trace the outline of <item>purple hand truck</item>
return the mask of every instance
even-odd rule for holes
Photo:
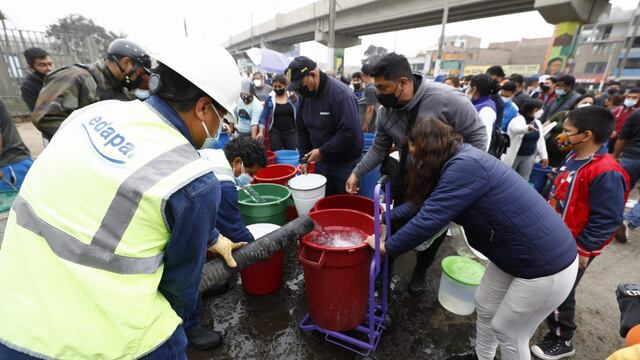
[[[354,329],[359,333],[364,334],[368,340],[364,341],[341,332],[328,330],[312,323],[309,313],[306,314],[301,322],[300,326],[303,331],[310,331],[314,330],[325,334],[325,340],[356,353],[366,358],[371,358],[370,353],[376,350],[383,331],[391,325],[391,320],[388,314],[388,270],[389,262],[387,256],[381,256],[380,249],[381,226],[380,221],[380,195],[382,186],[385,186],[385,224],[391,224],[390,206],[391,202],[391,193],[389,177],[385,175],[380,178],[374,189],[375,248],[375,253],[370,265],[369,282],[369,304],[365,322]],[[382,295],[380,301],[375,298],[375,281],[382,270]],[[391,237],[391,226],[386,226],[386,239]]]

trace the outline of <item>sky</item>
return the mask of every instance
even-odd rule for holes
[[[44,31],[47,25],[68,14],[77,13],[93,19],[95,23],[117,33],[122,32],[149,49],[184,35],[184,24],[186,20],[189,36],[204,38],[215,43],[222,43],[233,35],[249,29],[251,25],[270,20],[278,13],[284,13],[314,2],[316,0],[266,0],[222,1],[182,0],[178,2],[157,2],[151,8],[146,1],[132,1],[112,0],[108,1],[66,0],[35,2],[14,0],[2,2],[0,9],[8,19],[6,26],[19,29]],[[482,38],[482,47],[491,42],[519,40],[523,38],[550,37],[553,32],[553,25],[547,24],[536,11],[447,24],[445,35],[473,35]],[[410,57],[437,43],[441,27],[439,25],[393,32],[361,36],[362,44],[345,50],[345,65],[358,66],[365,50],[371,44],[404,54]],[[326,61],[327,47],[314,42],[301,44],[301,53],[322,62]],[[631,10],[638,5],[637,0],[610,0],[611,5]]]

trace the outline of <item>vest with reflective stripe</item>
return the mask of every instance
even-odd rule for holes
[[[165,202],[174,192],[196,178],[213,171],[183,136],[147,105],[138,101],[126,102],[106,101],[85,107],[70,116],[32,167],[11,210],[0,254],[0,342],[17,350],[41,357],[73,359],[131,359],[150,352],[169,338],[181,321],[158,289],[163,270],[162,258],[170,233],[164,217]]]

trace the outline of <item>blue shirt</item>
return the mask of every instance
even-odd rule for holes
[[[518,116],[518,109],[516,105],[511,101],[509,101],[505,103],[504,102],[503,120],[502,118],[501,126],[501,130],[506,133],[508,128],[508,126],[511,120]]]
[[[221,181],[221,197],[216,227],[222,235],[234,242],[250,242],[254,241],[254,238],[245,225],[238,206],[238,191],[234,182],[228,181]]]
[[[175,192],[168,200],[165,209],[165,214],[171,233],[170,239],[164,253],[164,270],[159,286],[159,290],[165,297],[179,316],[184,320],[195,310],[199,297],[199,286],[206,255],[207,245],[217,240],[219,233],[215,228],[220,196],[220,184],[212,172],[199,177]],[[158,96],[152,96],[144,102],[162,115],[173,126],[196,148],[191,136],[178,114]]]

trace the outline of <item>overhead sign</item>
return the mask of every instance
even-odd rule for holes
[[[515,65],[502,65],[504,72],[508,75],[517,73],[522,75],[526,77],[537,76],[540,70],[540,64],[517,64]],[[470,75],[475,75],[485,73],[486,71],[491,65],[474,65],[472,66],[465,66],[463,72],[465,76]]]

